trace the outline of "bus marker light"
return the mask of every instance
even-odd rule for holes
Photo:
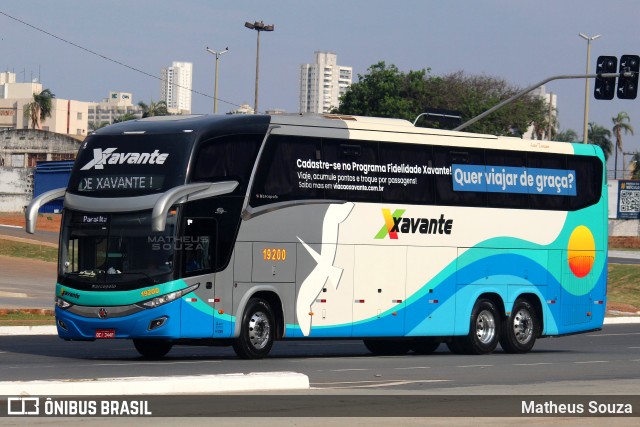
[[[326,299],[316,299],[316,303],[326,303]]]
[[[439,302],[440,301],[436,299],[434,300],[429,300],[429,303],[432,304],[438,304]]]
[[[601,305],[604,304],[604,301],[600,300],[598,300],[596,301],[593,302],[597,305]]]
[[[592,314],[591,312],[587,312],[586,314],[589,318],[590,316],[591,318]]]
[[[313,312],[309,312],[309,315],[312,316],[315,314]]]
[[[216,303],[221,302],[221,299],[219,298],[215,298],[213,302]]]
[[[397,316],[397,312],[392,312],[393,317],[394,316]]]
[[[547,303],[550,304],[555,304],[556,302],[556,300],[547,300]]]
[[[223,315],[225,311],[223,310],[219,310],[218,313],[222,315],[222,313]]]
[[[353,302],[357,303],[363,303],[366,301],[363,299],[358,299]]]
[[[399,300],[392,300],[392,303],[397,303],[395,304],[399,303],[402,303],[403,300],[401,299],[397,299]]]

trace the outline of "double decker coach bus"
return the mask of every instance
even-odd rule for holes
[[[242,359],[266,357],[276,339],[362,338],[367,348],[376,354],[431,353],[443,342],[455,353],[482,354],[493,352],[497,345],[510,354],[531,351],[537,338],[597,330],[603,325],[606,297],[607,236],[604,156],[597,146],[519,139],[418,128],[403,120],[342,116],[250,116],[174,116],[130,121],[103,128],[89,135],[81,146],[67,188],[51,191],[33,200],[27,211],[27,231],[33,232],[39,205],[64,195],[55,309],[58,335],[65,340],[130,339],[143,357],[162,357],[176,344],[231,345]]]

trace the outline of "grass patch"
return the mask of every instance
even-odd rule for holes
[[[57,262],[57,249],[52,247],[35,244],[25,243],[8,240],[0,239],[0,255],[15,257],[35,259],[50,262]]]
[[[632,305],[640,310],[640,265],[614,264],[608,265],[608,286],[607,301]]]
[[[30,326],[51,325],[55,325],[55,317],[52,310],[36,309],[2,309],[0,312],[0,326]]]

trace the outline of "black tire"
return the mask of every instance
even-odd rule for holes
[[[274,342],[275,328],[274,316],[272,310],[267,301],[257,298],[249,300],[244,312],[242,319],[241,329],[239,337],[233,341],[233,348],[239,358],[246,359],[260,359],[266,357],[270,351]]]
[[[501,346],[505,352],[515,354],[525,353],[530,351],[533,347],[538,336],[539,336],[541,327],[536,310],[533,307],[526,299],[517,299],[514,304],[510,316],[504,319],[500,339]]]
[[[436,351],[436,350],[440,345],[440,341],[433,338],[424,337],[426,338],[419,338],[413,341],[411,348],[415,353],[423,355],[431,354]]]
[[[136,349],[144,358],[149,359],[159,359],[166,355],[172,348],[173,345],[170,341],[154,339],[133,339],[133,344]]]
[[[365,339],[363,342],[367,349],[372,353],[378,355],[403,355],[407,353],[411,350],[412,342],[407,340],[393,340],[371,339]]]
[[[490,353],[494,351],[498,344],[500,337],[500,328],[501,324],[499,312],[493,301],[486,299],[479,299],[475,304],[472,311],[470,322],[470,330],[468,335],[463,337],[458,338],[463,353],[477,355]]]

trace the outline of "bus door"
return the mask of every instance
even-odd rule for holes
[[[199,283],[199,287],[195,292],[188,294],[182,299],[181,321],[182,329],[182,337],[189,338],[213,337],[213,319],[215,311],[215,276],[217,256],[217,222],[214,218],[186,216],[182,220],[181,237],[176,239],[176,243],[181,253],[181,275],[188,286]]]

